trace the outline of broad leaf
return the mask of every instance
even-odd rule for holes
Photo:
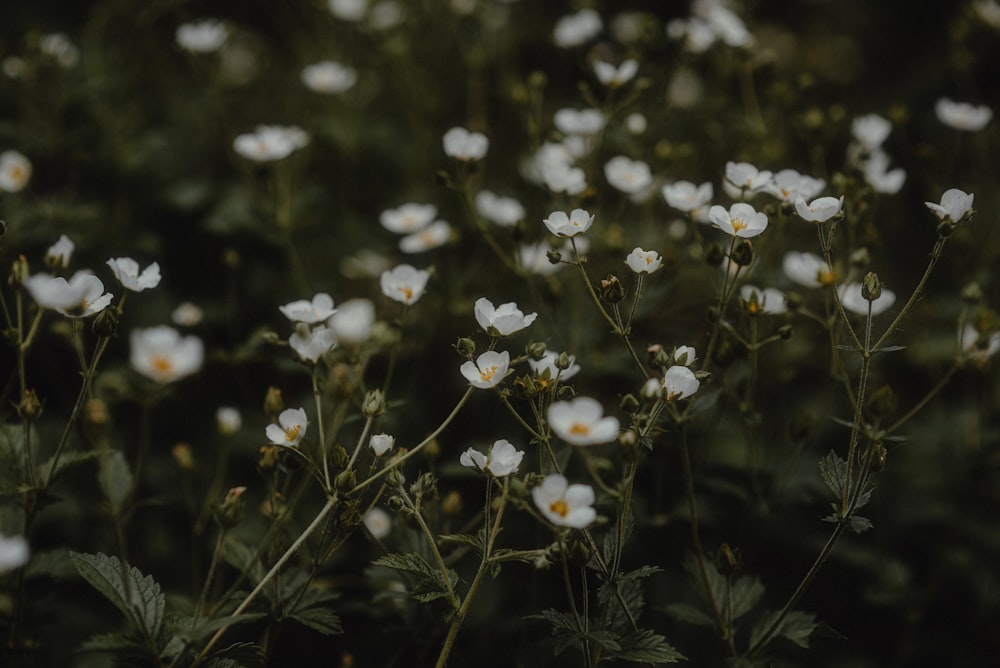
[[[649,630],[638,630],[619,639],[621,649],[607,653],[607,658],[650,664],[674,663],[685,660],[684,656],[668,643],[665,638]]]
[[[799,646],[805,648],[809,648],[809,639],[817,625],[814,614],[793,610],[786,614],[773,634],[768,640],[768,642],[779,636],[784,637]],[[763,616],[751,631],[750,642],[751,647],[755,646],[777,618],[780,613],[774,612]]]
[[[159,586],[151,576],[143,576],[138,569],[122,564],[117,557],[103,554],[86,554],[71,552],[70,556],[78,573],[124,614],[134,624],[154,639],[159,632],[164,618],[165,598]]]

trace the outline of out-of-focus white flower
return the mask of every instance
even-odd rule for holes
[[[443,137],[443,146],[445,154],[458,160],[465,161],[475,161],[484,158],[489,148],[489,139],[481,133],[470,131],[462,127],[453,127],[446,132]]]
[[[717,39],[716,33],[708,22],[696,17],[692,17],[688,19],[674,19],[667,24],[666,31],[668,36],[676,40],[684,40],[684,49],[691,53],[704,53],[714,44]]]
[[[599,109],[591,108],[580,109],[562,108],[555,113],[553,119],[556,128],[561,132],[568,135],[590,136],[598,134],[605,126],[605,116]]]
[[[489,336],[508,336],[524,329],[531,325],[537,317],[537,313],[524,314],[514,302],[504,303],[497,307],[489,300],[485,298],[479,298],[476,302],[474,308],[474,314],[478,323]]]
[[[560,211],[551,213],[543,222],[549,231],[556,236],[568,238],[587,231],[591,226],[595,217],[585,210],[581,209],[573,209],[570,214]]]
[[[338,94],[346,91],[353,87],[357,80],[357,70],[334,61],[322,61],[307,66],[302,70],[301,77],[304,84],[312,91],[325,94]]]
[[[510,360],[509,354],[506,350],[499,353],[495,351],[487,351],[479,356],[475,362],[469,360],[461,365],[460,371],[473,387],[480,389],[489,389],[495,387],[503,380],[507,373]]]
[[[334,302],[331,296],[326,293],[318,293],[310,300],[298,300],[279,306],[279,310],[291,321],[309,324],[314,324],[325,320],[335,313]]]
[[[953,188],[945,191],[941,198],[940,204],[925,201],[925,205],[942,221],[949,221],[953,223],[957,223],[964,219],[972,210],[974,198],[974,194],[961,191]]]
[[[517,450],[515,446],[505,439],[501,439],[494,442],[490,449],[489,453],[485,455],[477,450],[470,448],[460,455],[460,465],[475,469],[481,472],[488,472],[498,478],[507,476],[516,473],[523,458],[525,452]]]
[[[626,116],[625,123],[626,128],[631,135],[639,135],[645,132],[648,126],[647,118],[642,113],[634,112]]]
[[[382,0],[372,6],[369,15],[369,24],[373,29],[381,31],[388,30],[402,23],[405,17],[405,13],[401,4],[392,0]]]
[[[40,50],[43,54],[56,60],[57,64],[64,69],[69,69],[74,67],[78,64],[80,53],[78,48],[69,38],[65,33],[50,33],[42,36],[39,41],[39,46]]]
[[[663,392],[663,399],[666,401],[673,401],[688,397],[696,393],[700,386],[700,382],[688,366],[679,365],[669,367],[664,375],[662,382]]]
[[[231,436],[237,433],[242,427],[242,418],[238,409],[233,407],[223,406],[217,409],[216,414],[216,422],[219,433],[225,436]]]
[[[401,238],[398,245],[401,252],[409,254],[424,252],[442,246],[451,238],[452,228],[446,221],[438,220],[421,230],[412,233]]]
[[[563,48],[569,48],[581,45],[599,34],[603,28],[603,23],[598,13],[592,9],[583,9],[573,14],[564,16],[557,21],[553,33],[553,40],[556,45]]]
[[[26,63],[23,58],[16,56],[8,56],[1,61],[0,68],[6,76],[12,79],[20,79],[24,74],[26,70]]]
[[[689,212],[704,206],[710,202],[713,196],[713,186],[709,181],[697,186],[691,182],[683,180],[663,186],[662,193],[665,200],[669,206],[680,211]]]
[[[44,308],[53,309],[69,317],[86,317],[98,313],[109,305],[113,298],[112,294],[104,292],[104,287],[100,279],[88,271],[78,271],[68,281],[62,277],[57,277],[46,274],[38,274],[27,277],[24,281],[24,286],[38,305]]]
[[[234,150],[243,157],[256,162],[264,162],[277,161],[287,157],[296,150],[309,144],[309,135],[299,127],[291,126],[258,125],[254,132],[241,134],[236,137],[233,144]]]
[[[352,22],[359,22],[365,18],[368,8],[368,0],[328,0],[328,9],[334,16],[342,20]]]
[[[772,177],[772,172],[764,170],[758,170],[754,165],[744,162],[733,162],[731,161],[726,163],[724,180],[742,192],[753,192],[761,189],[768,185]]]
[[[686,109],[693,107],[702,97],[704,90],[704,85],[700,76],[688,67],[679,67],[674,71],[667,88],[666,98],[669,106],[677,108]]]
[[[182,337],[178,331],[168,326],[159,326],[150,328],[133,330],[130,335],[130,364],[137,372],[161,384],[173,382],[196,372],[201,368],[204,356],[204,346],[199,338],[192,336]]]
[[[634,195],[639,195],[649,188],[653,180],[649,166],[644,162],[631,159],[625,156],[616,156],[609,160],[604,167],[605,176],[609,184],[623,193]]]
[[[866,150],[871,151],[881,146],[891,131],[892,127],[890,120],[876,114],[863,115],[852,120],[852,134],[855,140]]]
[[[324,325],[312,328],[308,325],[300,322],[296,325],[296,330],[289,338],[289,345],[303,362],[316,364],[321,357],[337,345],[337,337],[333,330]]]
[[[646,251],[637,246],[626,258],[625,263],[635,272],[639,274],[651,274],[658,270],[662,264],[662,257],[655,251]]]
[[[45,262],[48,267],[52,269],[63,269],[68,268],[75,245],[66,235],[61,235],[58,241],[48,248],[45,258]]]
[[[761,313],[772,314],[781,314],[786,312],[785,297],[781,291],[774,288],[767,288],[761,289],[754,285],[746,284],[740,288],[740,297],[751,315],[757,315]]]
[[[889,170],[889,159],[887,154],[880,150],[874,150],[864,165],[864,174],[867,181],[875,191],[884,194],[897,194],[902,187],[906,178],[906,172],[901,168]]]
[[[825,186],[824,180],[801,174],[794,169],[785,169],[774,174],[771,181],[764,187],[764,191],[782,201],[795,202],[798,196],[808,200],[814,198],[822,191]]]
[[[399,234],[409,234],[424,229],[433,221],[437,213],[437,209],[433,204],[411,203],[406,203],[397,208],[384,210],[380,215],[379,220],[383,227],[392,232]]]
[[[988,338],[982,337],[973,324],[966,324],[962,331],[962,351],[968,354],[974,360],[982,363],[995,354],[1000,348],[1000,332],[993,332]]]
[[[862,315],[867,315],[869,311],[869,301],[862,295],[862,285],[860,281],[840,286],[838,290],[841,302],[845,310]],[[883,287],[878,298],[870,302],[872,316],[881,314],[893,305],[896,297],[894,292]]]
[[[106,263],[123,287],[131,291],[140,292],[157,286],[161,279],[158,263],[154,262],[149,265],[140,273],[138,263],[130,257],[110,258]]]
[[[423,295],[429,276],[429,272],[417,269],[408,264],[403,264],[381,273],[380,284],[383,294],[393,300],[408,305],[414,304]]]
[[[942,123],[954,129],[969,131],[978,131],[984,128],[992,119],[993,113],[991,109],[984,105],[974,105],[963,102],[956,102],[947,98],[941,98],[936,102],[935,109],[938,120]]]
[[[735,203],[727,210],[719,205],[712,206],[709,212],[709,218],[716,227],[734,237],[749,238],[757,236],[765,230],[768,223],[767,216],[762,212],[757,212],[751,205],[744,203]]]
[[[577,484],[570,485],[565,477],[559,474],[551,474],[544,479],[541,484],[531,489],[534,503],[543,516],[555,525],[560,526],[582,529],[591,524],[596,518],[596,512],[592,506],[595,501],[593,489],[589,485]]]
[[[225,23],[216,19],[206,19],[183,24],[177,27],[175,35],[177,43],[181,48],[194,53],[209,53],[217,51],[223,46],[229,34],[229,30]]]
[[[745,47],[753,45],[753,37],[740,17],[721,3],[712,2],[707,3],[702,15],[715,35],[719,37],[726,45],[734,47]]]
[[[618,66],[599,60],[594,62],[593,65],[596,77],[601,83],[611,88],[620,87],[632,79],[638,71],[639,64],[637,60],[629,59],[624,61]]]
[[[483,190],[476,194],[475,203],[476,209],[480,216],[496,224],[506,227],[512,227],[525,218],[525,209],[518,200],[510,197],[500,196],[488,190]]]
[[[0,574],[16,569],[27,563],[30,557],[30,552],[28,544],[26,540],[23,536],[12,536],[10,537],[0,534]]]
[[[362,522],[374,539],[381,540],[390,534],[392,526],[392,521],[391,516],[382,509],[378,507],[373,507],[365,513],[362,518]]]
[[[375,321],[375,306],[369,299],[351,299],[342,303],[336,311],[328,320],[328,325],[334,332],[341,343],[349,345],[358,345],[367,341],[371,334]]]
[[[795,200],[795,207],[796,211],[800,217],[809,222],[822,223],[827,221],[839,214],[842,209],[844,201],[844,195],[839,198],[831,197],[822,197],[814,200],[808,204],[801,194]]]
[[[805,252],[789,251],[784,256],[782,265],[784,273],[794,282],[800,286],[813,288],[832,284],[835,279],[834,273],[824,259],[812,253]]]
[[[304,408],[289,408],[282,411],[278,416],[278,424],[271,424],[267,426],[265,432],[268,439],[272,444],[293,447],[298,445],[302,440],[307,430],[308,420]]]
[[[341,272],[345,277],[355,279],[365,279],[378,278],[381,273],[392,267],[392,261],[386,256],[370,249],[362,248],[354,254],[346,257],[341,261],[340,268]]]
[[[586,188],[586,178],[583,170],[574,166],[574,156],[564,143],[547,142],[541,146],[526,164],[523,170],[527,179],[544,185],[557,194],[563,192],[573,195],[578,194]]]
[[[385,433],[381,433],[370,436],[369,446],[373,451],[376,457],[380,457],[388,452],[394,447],[395,441],[394,436]]]
[[[677,365],[689,367],[697,360],[696,349],[691,346],[683,345],[675,348],[673,352],[673,360],[676,366]]]
[[[0,190],[8,192],[17,192],[24,189],[29,183],[32,172],[32,163],[25,155],[13,150],[8,150],[0,153]]]
[[[1000,4],[995,0],[975,0],[972,5],[975,13],[982,21],[993,28],[1000,29]]]
[[[171,312],[171,319],[175,324],[186,327],[193,327],[200,323],[204,316],[204,310],[192,302],[182,302]]]
[[[600,403],[595,399],[588,397],[577,397],[569,401],[556,401],[549,407],[547,418],[552,431],[563,440],[571,444],[582,446],[607,443],[617,438],[620,425],[618,419],[612,416],[605,417]]]
[[[551,382],[557,379],[561,382],[568,380],[576,375],[581,369],[574,355],[568,355],[566,368],[560,369],[557,363],[561,353],[555,351],[547,350],[539,360],[529,359],[528,362],[530,367],[538,378],[545,378]]]

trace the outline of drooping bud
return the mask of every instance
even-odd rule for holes
[[[633,394],[625,394],[622,398],[619,404],[621,410],[626,413],[633,413],[637,411],[640,405],[639,402]]]
[[[9,282],[13,286],[18,286],[23,285],[24,280],[30,275],[30,267],[27,260],[24,255],[21,255],[13,262]]]
[[[550,264],[554,265],[559,264],[562,260],[562,256],[560,252],[554,249],[550,249],[550,250],[546,252],[546,256]]]

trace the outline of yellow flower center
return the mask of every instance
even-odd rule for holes
[[[748,224],[741,218],[732,218],[731,221],[731,225],[735,233],[740,231],[747,228]]]
[[[591,430],[590,426],[585,424],[579,423],[575,423],[569,428],[569,433],[576,435],[588,435]]]
[[[413,290],[409,287],[404,286],[401,286],[396,289],[403,294],[408,301],[413,298]]]
[[[483,381],[489,382],[495,374],[497,370],[497,365],[493,365],[485,368],[480,371],[480,376]]]
[[[151,363],[152,368],[158,372],[163,373],[167,373],[171,371],[173,367],[173,363],[168,357],[161,355],[157,355],[152,358]]]
[[[653,260],[651,256],[646,256],[643,258],[647,266],[652,264]]]
[[[569,511],[568,504],[564,500],[560,499],[555,501],[550,504],[549,508],[551,512],[560,516],[564,518],[568,515]]]
[[[816,277],[817,281],[822,285],[831,285],[835,283],[836,277],[835,272],[831,271],[827,271],[819,270]]]
[[[294,442],[296,439],[301,429],[301,425],[295,425],[285,429],[285,436],[287,442]]]

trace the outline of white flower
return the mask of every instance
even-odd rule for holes
[[[796,211],[800,217],[809,222],[823,223],[838,215],[842,209],[844,200],[844,195],[839,198],[831,197],[822,197],[814,200],[807,204],[805,199],[800,194],[795,200],[795,205]]]
[[[218,408],[216,412],[216,420],[218,431],[225,436],[231,436],[238,432],[242,426],[242,419],[239,410],[233,407],[228,407],[224,406]]]
[[[674,364],[689,367],[697,360],[696,349],[691,346],[683,345],[675,348],[672,355]]]
[[[447,242],[451,236],[452,228],[447,222],[438,220],[421,230],[412,233],[401,238],[398,245],[401,252],[409,254],[424,252],[441,246]]]
[[[39,46],[40,50],[43,54],[56,60],[60,67],[68,69],[76,66],[79,60],[79,49],[69,38],[66,34],[58,32],[44,35],[39,39]]]
[[[369,16],[369,25],[376,30],[388,30],[400,24],[405,19],[405,14],[401,5],[393,0],[381,0],[372,6]]]
[[[814,198],[822,191],[825,186],[824,180],[801,174],[794,169],[785,169],[774,174],[771,181],[764,187],[764,191],[782,201],[795,202],[798,196],[808,200]]]
[[[968,194],[960,190],[952,188],[946,191],[942,195],[940,204],[929,202],[924,203],[939,219],[943,221],[947,220],[953,223],[957,223],[966,217],[972,210],[974,194],[970,193]]]
[[[703,17],[707,22],[712,31],[728,46],[737,47],[750,46],[753,42],[753,37],[746,28],[741,18],[725,6],[719,3],[705,3],[706,7],[703,13]]]
[[[709,181],[697,186],[691,182],[683,180],[664,186],[662,190],[663,197],[669,206],[680,211],[689,212],[704,206],[710,202],[713,196],[713,186]]]
[[[369,446],[377,458],[389,452],[394,447],[395,441],[394,436],[385,433],[381,433],[370,436]]]
[[[107,264],[123,287],[131,291],[138,292],[155,287],[159,284],[161,277],[158,263],[153,262],[140,273],[138,263],[130,257],[108,259]]]
[[[840,286],[838,292],[842,304],[845,310],[862,315],[867,315],[869,311],[869,302],[862,294],[862,285],[860,281]],[[872,316],[878,315],[890,308],[895,301],[895,293],[883,287],[881,291],[881,295],[870,303]]]
[[[973,10],[982,21],[988,25],[994,28],[1000,29],[1000,4],[995,0],[976,0],[973,3]]]
[[[956,102],[947,98],[941,98],[936,102],[935,109],[938,120],[951,128],[968,131],[977,131],[983,129],[993,117],[992,109],[984,105],[978,106],[962,102]]]
[[[256,162],[266,162],[284,159],[297,149],[306,146],[309,142],[309,137],[302,129],[295,126],[279,126],[259,125],[253,133],[245,133],[237,136],[233,144],[234,150],[243,157]]]
[[[636,75],[639,65],[638,61],[629,58],[616,67],[616,66],[606,62],[598,60],[593,63],[595,74],[598,80],[603,84],[612,88],[619,87],[631,80]]]
[[[0,191],[17,192],[23,189],[28,185],[32,172],[32,165],[29,159],[18,151],[8,150],[0,153]]]
[[[289,345],[303,362],[315,364],[326,353],[337,345],[336,333],[331,329],[323,325],[313,328],[306,324],[301,322],[296,325],[296,330],[289,338]]]
[[[506,227],[512,227],[525,218],[525,209],[518,200],[510,197],[500,196],[488,190],[484,190],[477,193],[475,200],[476,209],[480,216],[496,224]]]
[[[484,135],[477,132],[472,132],[462,127],[453,127],[446,132],[443,137],[443,147],[446,155],[462,161],[473,161],[482,159],[487,153],[489,146],[489,139]]]
[[[514,302],[505,303],[496,308],[490,300],[480,297],[475,303],[474,312],[478,324],[491,336],[507,336],[522,330],[531,325],[537,317],[537,313],[524,314]]]
[[[553,192],[575,195],[583,191],[587,186],[585,174],[582,169],[573,166],[574,156],[565,143],[559,143],[547,142],[541,146],[526,164],[524,170],[525,176],[534,182],[543,184]]]
[[[328,0],[328,8],[331,13],[338,18],[346,21],[355,22],[361,21],[366,16],[368,5],[368,0]]]
[[[590,136],[598,134],[605,127],[605,116],[599,109],[591,108],[580,109],[562,108],[557,111],[553,118],[556,128],[561,132],[568,135]]]
[[[298,300],[279,306],[279,310],[291,321],[309,324],[314,324],[325,320],[335,313],[334,302],[331,296],[326,293],[318,293],[310,300]]]
[[[532,489],[532,496],[535,504],[544,517],[555,525],[581,529],[592,523],[596,518],[596,511],[592,508],[596,496],[591,486],[580,484],[569,485],[564,475],[552,474],[544,479],[541,484]]]
[[[647,379],[640,390],[641,396],[652,401],[663,397],[663,389],[662,380],[654,377],[652,377]]]
[[[208,53],[218,51],[226,41],[229,31],[224,23],[216,19],[206,19],[200,21],[183,24],[177,27],[175,35],[178,45],[188,51],[196,53]]]
[[[645,132],[648,126],[647,118],[642,114],[637,112],[633,112],[626,117],[625,121],[625,125],[630,134],[639,135]]]
[[[667,35],[673,39],[684,40],[684,48],[691,53],[705,53],[717,39],[716,33],[708,22],[696,17],[688,19],[675,19],[669,22],[666,29]]]
[[[609,184],[625,194],[638,195],[649,188],[653,180],[649,166],[644,162],[631,159],[625,156],[616,156],[607,162],[604,167],[605,176]]]
[[[296,446],[301,442],[307,430],[308,422],[306,413],[303,408],[287,408],[278,415],[278,424],[271,424],[267,426],[265,432],[267,437],[272,444],[291,447]]]
[[[341,304],[334,314],[328,320],[328,325],[334,332],[339,340],[344,344],[355,345],[361,344],[367,341],[371,335],[372,330],[375,323],[375,308],[373,303],[366,299],[351,299]]]
[[[760,313],[773,314],[786,313],[785,297],[782,292],[774,288],[766,288],[762,290],[754,285],[747,284],[740,287],[740,297],[747,307],[752,316]]]
[[[404,264],[382,272],[380,280],[381,288],[384,295],[393,300],[408,305],[414,304],[423,295],[429,276],[429,272],[417,269],[408,264]]]
[[[813,288],[831,284],[834,279],[834,275],[830,267],[823,258],[811,253],[805,252],[789,251],[784,256],[782,265],[784,273],[794,282],[800,286]]]
[[[889,157],[881,150],[875,150],[864,165],[864,174],[867,181],[875,191],[884,194],[895,194],[901,189],[906,177],[906,173],[901,167],[890,171],[888,167],[889,163]]]
[[[498,478],[507,476],[516,473],[523,458],[525,452],[517,450],[508,440],[501,439],[494,442],[488,454],[484,455],[480,452],[471,448],[461,454],[460,459],[461,465],[483,472],[488,472]]]
[[[650,274],[658,270],[662,264],[662,259],[656,251],[646,251],[637,246],[627,257],[625,262],[634,272]]]
[[[503,380],[507,373],[510,360],[509,353],[505,351],[498,353],[494,351],[487,351],[479,356],[475,361],[467,361],[461,365],[460,371],[473,387],[480,389],[489,389],[495,387]]]
[[[46,274],[38,274],[30,276],[24,280],[24,286],[38,305],[44,308],[53,309],[69,317],[86,317],[97,313],[110,305],[113,295],[104,292],[104,286],[100,279],[87,271],[78,271],[68,280]]]
[[[615,439],[618,435],[620,425],[618,419],[612,416],[604,417],[602,405],[595,399],[588,397],[577,397],[571,400],[554,402],[549,408],[547,418],[553,432],[563,440],[571,444],[580,446],[607,443]]]
[[[368,531],[376,540],[380,540],[386,537],[391,532],[392,524],[392,520],[389,514],[382,509],[377,507],[373,507],[364,514],[362,521]]]
[[[192,336],[182,337],[178,331],[168,326],[158,326],[153,328],[133,330],[130,335],[130,363],[137,372],[161,384],[172,382],[197,372],[201,368],[204,356],[204,346],[199,338]]]
[[[852,134],[855,140],[860,143],[863,148],[869,151],[879,148],[889,134],[892,128],[891,122],[885,118],[875,114],[869,114],[864,116],[856,117],[852,122]]]
[[[756,211],[751,205],[744,203],[734,203],[728,211],[721,205],[713,205],[709,211],[709,218],[717,228],[735,237],[746,238],[754,237],[760,234],[766,229],[768,222],[767,217],[764,213]]]
[[[700,382],[688,366],[679,365],[669,367],[664,375],[662,382],[664,401],[670,401],[677,400],[693,395],[700,388]]]
[[[565,369],[561,369],[555,364],[561,354],[555,351],[547,350],[539,360],[529,359],[528,362],[530,367],[538,378],[545,378],[551,381],[557,380],[564,381],[568,380],[577,374],[582,369],[576,362],[576,358],[572,355],[568,355],[568,364]]]
[[[558,263],[554,264],[549,261],[548,256],[548,252],[553,248],[547,243],[537,243],[535,244],[527,244],[517,247],[517,254],[518,264],[525,269],[537,275],[549,275],[555,272],[564,265]]]
[[[561,237],[572,237],[580,233],[585,232],[590,228],[594,220],[594,216],[581,209],[574,209],[570,214],[560,211],[551,213],[543,222],[550,232],[555,235]]]
[[[379,217],[379,221],[385,229],[398,234],[409,234],[420,230],[428,226],[436,218],[437,210],[433,204],[411,203],[406,203],[397,208],[384,210]]]
[[[30,557],[29,545],[23,536],[14,536],[8,537],[0,533],[0,574],[16,569],[27,563]]]
[[[58,241],[48,248],[46,253],[45,260],[46,265],[53,269],[67,268],[76,245],[65,235],[61,235]]]
[[[304,84],[312,91],[327,94],[338,94],[346,91],[353,87],[358,78],[356,70],[334,61],[323,61],[306,66],[302,71],[301,77]]]
[[[553,39],[556,45],[563,48],[568,48],[581,45],[597,35],[603,28],[603,24],[599,14],[591,9],[583,9],[576,13],[564,16],[557,21],[553,33]]]
[[[192,327],[200,323],[204,316],[204,310],[192,302],[182,302],[171,312],[171,321],[178,325],[188,327]]]
[[[772,175],[771,171],[764,171],[758,170],[753,164],[742,162],[733,162],[731,161],[726,163],[725,172],[725,180],[733,186],[743,192],[751,192],[763,188],[770,182]]]
[[[984,342],[986,347],[980,348],[981,335],[974,325],[970,324],[966,324],[962,332],[962,339],[961,344],[963,352],[967,353],[972,358],[978,361],[983,362],[1000,350],[1000,332],[994,332]]]

